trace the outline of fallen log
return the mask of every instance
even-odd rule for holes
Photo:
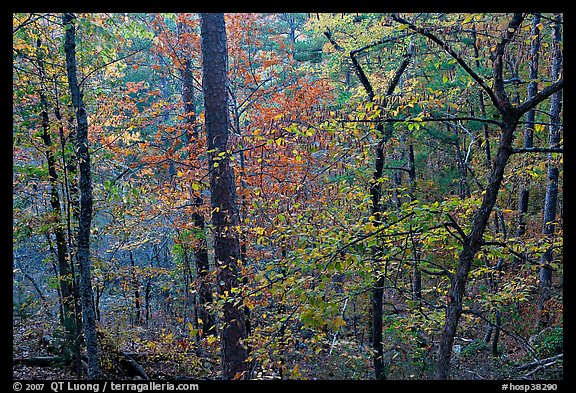
[[[30,366],[45,367],[58,366],[64,362],[64,358],[57,356],[36,356],[38,357],[20,358],[13,358],[13,365],[23,365]]]
[[[38,356],[34,357],[23,357],[13,358],[13,366],[21,365],[39,367],[46,367],[61,366],[65,361],[64,357],[56,356]],[[129,374],[141,377],[142,379],[149,380],[150,378],[142,367],[131,355],[120,352],[115,353],[118,357],[122,368]],[[86,371],[88,367],[85,359],[85,355],[81,360],[83,367]]]

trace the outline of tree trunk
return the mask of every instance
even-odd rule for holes
[[[212,293],[210,284],[207,279],[209,271],[209,264],[207,246],[205,235],[206,228],[204,216],[200,210],[203,204],[203,199],[200,192],[196,192],[191,198],[196,209],[192,216],[194,225],[203,236],[198,242],[198,246],[193,250],[196,257],[196,278],[199,297],[197,308],[197,316],[202,322],[202,326],[203,334],[214,335],[216,332],[214,318],[207,310],[207,306],[212,302]],[[183,83],[182,90],[186,122],[186,134],[184,138],[186,143],[190,143],[198,138],[198,133],[195,128],[196,118],[195,98],[193,82],[192,65],[190,59],[186,59],[184,67],[181,71],[181,75]]]
[[[376,380],[386,380],[386,375],[383,360],[383,345],[382,324],[384,287],[385,277],[380,274],[379,258],[375,255],[375,273],[374,286],[372,291],[371,326],[371,336],[375,374]],[[376,150],[375,169],[373,175],[373,182],[370,188],[370,192],[372,203],[371,213],[374,218],[373,223],[378,226],[383,224],[382,220],[381,189],[381,179],[383,175],[384,158],[384,147],[392,134],[391,124],[387,123],[387,128],[385,131],[382,123],[377,123],[376,128],[382,135],[381,139],[377,145]],[[412,47],[411,45],[389,85],[386,93],[386,97],[391,96],[400,80],[410,61],[412,56]],[[370,83],[356,59],[351,53],[351,58],[357,73],[371,101],[375,100],[372,87]],[[377,249],[373,249],[373,254],[377,253]]]
[[[62,18],[66,30],[64,47],[66,58],[67,75],[73,104],[76,112],[77,140],[77,155],[79,163],[79,174],[80,208],[78,234],[78,248],[77,255],[80,272],[80,286],[82,306],[83,327],[87,350],[88,362],[88,379],[97,379],[101,377],[98,361],[98,346],[96,330],[96,321],[93,296],[91,284],[90,243],[90,232],[92,217],[92,186],[90,162],[90,157],[88,147],[88,125],[87,116],[80,87],[78,83],[75,44],[75,27],[74,23],[75,15],[66,12]]]
[[[549,153],[548,158],[547,183],[545,201],[543,227],[542,232],[549,242],[553,241],[554,230],[555,226],[558,191],[559,170],[553,159],[552,153]],[[552,280],[552,271],[550,264],[553,259],[552,245],[542,255],[541,259],[539,296],[538,307],[538,323],[540,327],[546,327],[550,322],[550,313],[546,306],[546,302],[549,300],[550,296]],[[561,137],[560,130],[560,114],[562,102],[562,91],[559,91],[552,96],[550,106],[550,119],[551,125],[549,131],[549,148],[555,148],[559,147]],[[553,38],[554,54],[552,68],[552,79],[555,80],[559,78],[562,66],[561,31],[560,16],[557,16],[554,26],[554,34]]]
[[[218,284],[221,297],[233,295],[232,289],[238,288],[238,262],[241,258],[238,230],[239,214],[236,198],[234,174],[227,151],[227,146],[229,131],[227,82],[227,54],[226,31],[223,13],[200,13],[203,80],[203,86],[205,106],[205,122],[209,160],[212,221]],[[236,305],[234,301],[225,301],[223,308],[223,317],[220,336],[221,340],[222,370],[224,379],[246,378],[247,368],[247,353],[244,341],[247,339],[244,310],[241,303]]]
[[[529,99],[535,96],[538,90],[538,69],[540,42],[540,31],[538,27],[541,18],[539,14],[534,14],[532,20],[532,29],[531,27],[532,40],[530,50],[530,71],[529,76],[530,82],[527,89],[527,98]],[[516,233],[516,237],[521,238],[525,233],[526,228],[525,217],[528,210],[529,198],[529,190],[524,182],[520,187],[518,205],[518,219]],[[533,137],[536,108],[533,108],[526,113],[526,127],[524,131],[524,148],[533,148]],[[513,263],[516,264],[520,261],[516,256]]]
[[[383,316],[383,300],[384,290],[383,290],[385,279],[384,275],[376,272],[378,275],[373,285],[372,294],[372,316],[371,335],[373,355],[373,361],[376,380],[386,380],[383,357],[383,334],[382,332],[383,324],[382,320]]]
[[[500,142],[480,207],[473,217],[470,233],[463,238],[463,248],[459,255],[458,265],[448,295],[443,332],[441,338],[437,372],[436,376],[440,379],[447,379],[449,370],[453,343],[457,327],[462,311],[462,305],[469,271],[475,256],[482,244],[482,238],[497,197],[504,174],[505,167],[512,152],[513,135],[520,117],[556,92],[563,88],[563,80],[559,79],[532,98],[525,100],[521,105],[513,106],[506,92],[503,76],[503,70],[505,49],[511,41],[524,19],[524,15],[520,13],[515,13],[509,22],[507,28],[503,30],[501,40],[496,46],[492,56],[492,88],[467,65],[453,49],[427,29],[420,28],[395,14],[391,14],[394,20],[405,25],[444,48],[445,52],[455,59],[460,65],[482,88],[489,96],[494,106],[501,115],[501,123]]]
[[[135,316],[134,325],[141,325],[141,300],[139,288],[139,282],[136,271],[136,267],[133,256],[133,251],[129,249],[129,257],[131,265],[132,271],[132,286],[134,290],[134,306]]]
[[[500,333],[501,319],[501,314],[499,310],[495,310],[495,319],[494,336],[492,344],[492,354],[494,357],[498,356],[498,345]]]
[[[446,126],[448,132],[452,131],[455,137],[455,141],[454,145],[458,168],[460,172],[459,193],[460,199],[470,198],[471,194],[467,176],[468,172],[467,167],[467,163],[462,153],[462,150],[460,146],[460,137],[457,128],[452,126],[451,124],[447,123]]]
[[[444,326],[440,343],[437,375],[437,379],[447,379],[449,371],[453,343],[462,310],[462,306],[466,288],[466,283],[471,265],[482,244],[482,238],[492,211],[495,204],[503,177],[505,168],[512,151],[513,135],[521,113],[514,110],[505,91],[502,77],[503,73],[503,58],[506,45],[510,40],[524,18],[521,14],[514,14],[506,32],[503,36],[501,42],[497,45],[493,59],[493,98],[494,104],[502,115],[502,124],[500,140],[496,157],[492,165],[492,169],[480,208],[473,217],[470,234],[465,237],[462,251],[460,253],[456,273],[453,278],[451,287],[449,291]]]
[[[372,307],[371,311],[372,317],[371,335],[375,376],[376,380],[382,380],[386,379],[383,360],[383,337],[382,333],[383,301],[385,277],[380,274],[380,268],[377,262],[375,264],[375,273],[374,286],[372,292]],[[385,131],[382,123],[377,123],[376,129],[381,133],[382,137],[376,148],[375,170],[373,174],[373,181],[370,191],[372,202],[371,214],[374,218],[374,225],[382,225],[381,186],[381,178],[383,174],[384,156],[384,146],[391,136],[392,132],[390,123]],[[402,76],[409,64],[413,53],[411,44],[390,83],[386,92],[386,98],[392,95]],[[374,94],[370,83],[356,60],[355,56],[351,55],[353,63],[371,101],[374,99]],[[375,257],[375,261],[380,261],[378,257]],[[372,252],[376,253],[377,249]]]
[[[508,119],[503,129],[498,151],[488,185],[480,208],[474,216],[470,234],[465,238],[465,242],[459,257],[458,266],[450,289],[443,331],[440,343],[440,354],[438,362],[437,379],[447,379],[449,370],[453,343],[457,327],[462,311],[462,306],[467,278],[472,262],[482,243],[482,238],[497,197],[503,177],[505,168],[511,153],[513,134],[518,119]]]

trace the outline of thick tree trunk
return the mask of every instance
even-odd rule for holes
[[[81,294],[84,337],[86,342],[88,361],[88,379],[97,379],[101,377],[98,361],[98,347],[94,303],[91,283],[90,244],[90,232],[92,217],[92,186],[90,160],[88,145],[88,125],[87,116],[77,77],[74,15],[70,13],[64,13],[62,19],[66,29],[64,48],[66,57],[66,64],[68,80],[73,104],[76,112],[77,140],[77,155],[79,163],[79,172],[80,208],[78,234],[78,248],[77,255],[80,272],[80,290]]]
[[[550,243],[553,239],[556,216],[558,193],[559,170],[553,159],[551,152],[548,157],[547,183],[545,201],[543,226],[542,233]],[[541,258],[539,298],[538,305],[538,323],[540,327],[546,327],[550,322],[550,313],[546,306],[546,302],[550,299],[550,295],[552,282],[552,271],[550,264],[553,259],[552,246],[543,253]],[[560,129],[560,114],[562,102],[562,91],[559,91],[552,96],[550,106],[550,119],[551,125],[549,131],[549,148],[555,148],[559,147],[561,138]],[[552,79],[556,80],[559,78],[562,66],[561,31],[560,16],[557,16],[553,36],[554,54],[552,68]]]
[[[209,160],[212,221],[218,284],[221,297],[233,295],[232,289],[239,286],[239,276],[238,262],[241,258],[238,230],[239,214],[236,198],[234,174],[227,151],[229,129],[227,79],[227,54],[226,31],[223,13],[201,13],[200,17],[201,23],[201,42],[203,62],[203,86],[205,106],[205,122]],[[224,379],[246,378],[247,370],[246,330],[244,310],[241,303],[236,305],[234,301],[225,301],[223,308],[223,317],[221,331],[222,372]]]

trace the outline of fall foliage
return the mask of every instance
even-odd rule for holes
[[[201,379],[300,380],[563,379],[563,13],[240,13],[220,14],[166,13],[13,13],[13,379]]]

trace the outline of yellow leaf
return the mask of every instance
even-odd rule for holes
[[[295,378],[301,376],[301,373],[299,371],[299,366],[297,363],[292,369],[291,374],[292,378]]]

